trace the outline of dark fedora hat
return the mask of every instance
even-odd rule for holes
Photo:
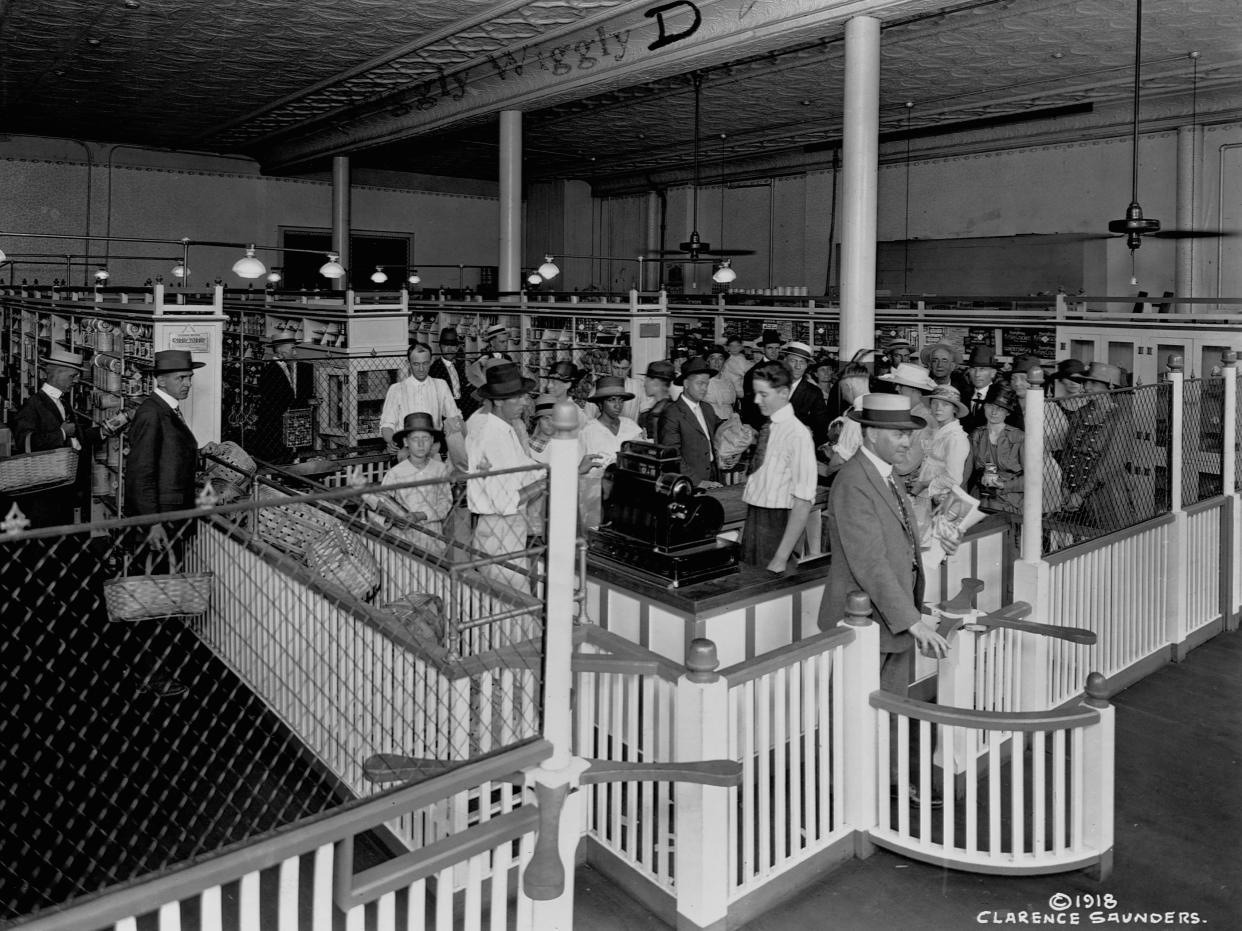
[[[644,377],[660,378],[667,381],[672,382],[676,373],[673,364],[667,360],[658,360],[650,363]]]
[[[567,382],[571,384],[576,383],[585,373],[570,360],[560,360],[552,364],[546,371],[546,378]]]
[[[911,413],[911,401],[907,396],[887,393],[869,393],[862,397],[861,409],[848,411],[847,416],[864,426],[901,430],[912,430],[925,428],[927,422],[924,418]]]
[[[594,391],[588,400],[597,401],[612,397],[618,397],[624,400],[634,399],[634,394],[626,390],[624,377],[618,376],[603,376],[596,379]]]
[[[487,368],[485,375],[486,381],[478,390],[479,396],[491,400],[501,400],[516,397],[533,391],[537,385],[533,379],[523,377],[517,364],[510,362],[502,362]]]
[[[460,344],[460,337],[455,327],[449,326],[441,329],[439,336],[439,342],[440,346],[451,345],[455,346]]]
[[[987,389],[984,400],[984,404],[993,404],[1011,413],[1020,411],[1020,400],[1017,391],[1008,384],[1003,382],[994,382]]]
[[[681,385],[689,376],[700,374],[714,375],[715,371],[710,366],[704,358],[696,356],[691,358],[683,365],[680,373],[675,380],[676,384]]]
[[[983,367],[998,368],[993,348],[985,344],[981,344],[973,347],[966,362],[967,367]]]
[[[191,370],[204,367],[207,363],[191,361],[191,353],[187,350],[162,350],[154,353],[150,374],[157,375]]]
[[[1051,376],[1054,380],[1058,379],[1081,380],[1081,376],[1087,372],[1087,364],[1078,359],[1074,358],[1070,358],[1059,361],[1055,371]]]
[[[1038,357],[1031,355],[1024,355],[1017,358],[1013,363],[1011,372],[1014,374],[1028,374],[1034,371],[1038,370],[1042,372],[1042,363]]]
[[[403,421],[403,429],[394,433],[393,442],[400,445],[409,433],[419,431],[430,434],[435,441],[441,438],[440,431],[436,429],[434,422],[430,414],[420,411],[406,414]]]
[[[779,332],[775,330],[766,330],[762,335],[760,342],[761,347],[774,344],[782,344],[784,341]]]

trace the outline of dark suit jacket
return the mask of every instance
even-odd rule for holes
[[[125,513],[129,516],[145,515],[194,507],[198,444],[191,430],[166,402],[153,394],[145,399],[136,411],[128,433],[129,450],[125,462]]]
[[[880,647],[882,652],[903,652],[914,647],[914,637],[906,631],[919,620],[922,597],[922,574],[913,570],[918,556],[901,524],[900,511],[891,489],[861,450],[840,469],[830,490],[827,511],[831,558],[820,616],[821,629],[828,629],[844,617],[847,595],[854,590],[864,591],[872,601],[874,618],[880,626]],[[914,521],[913,510],[907,496],[906,509]]]
[[[292,407],[300,405],[313,395],[314,374],[312,366],[299,362],[292,362],[296,367],[297,388],[296,393],[280,364],[275,360],[269,360],[263,367],[260,374],[256,407],[256,425],[252,434],[248,434],[247,445],[252,453],[262,459],[278,462],[291,460],[293,451],[283,444],[283,415]]]
[[[795,415],[811,432],[816,450],[827,441],[828,426],[831,420],[823,393],[817,385],[803,377],[798,381],[790,395],[790,401]]]
[[[443,381],[452,388],[452,382],[447,368],[451,364],[456,372],[461,396],[455,399],[462,414],[463,419],[467,418],[478,408],[478,402],[474,400],[472,387],[467,376],[467,366],[463,357],[459,355],[450,359],[441,356],[434,360],[429,370],[429,376]]]
[[[681,456],[682,472],[693,480],[696,485],[704,481],[716,480],[714,444],[703,432],[696,417],[682,396],[676,401],[668,405],[659,419],[657,430],[657,442],[678,449]],[[700,408],[713,439],[720,420],[708,403],[701,403]]]
[[[30,438],[31,451],[43,451],[72,445],[60,430],[64,422],[71,421],[77,426],[76,435],[82,448],[74,483],[68,488],[62,486],[48,491],[19,496],[15,499],[33,527],[59,526],[73,522],[74,506],[84,506],[89,502],[91,449],[102,440],[101,431],[86,418],[71,408],[67,394],[61,398],[66,412],[63,419],[53,400],[40,389],[25,401],[14,421],[14,453],[25,453],[26,439]]]

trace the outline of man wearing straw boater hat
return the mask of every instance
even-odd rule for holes
[[[683,389],[681,395],[666,408],[658,421],[656,439],[661,445],[675,447],[680,453],[682,472],[692,479],[696,486],[714,486],[719,484],[714,438],[720,422],[716,413],[706,401],[706,393],[712,377],[712,370],[704,359],[695,356],[686,363],[677,379]]]
[[[791,341],[784,344],[781,350],[780,359],[790,371],[793,379],[789,401],[795,415],[811,432],[814,445],[817,449],[828,441],[828,426],[831,420],[823,393],[818,386],[808,374],[816,358],[810,346],[800,341]]]
[[[90,448],[110,433],[93,424],[71,406],[70,389],[85,371],[84,358],[55,341],[40,362],[45,371],[45,379],[39,390],[26,400],[15,418],[15,453],[36,452],[68,447],[79,451],[72,484],[67,488],[62,485],[49,490],[16,496],[16,503],[35,528],[74,524],[76,507],[88,508],[90,475]]]
[[[529,394],[536,386],[533,379],[524,378],[517,364],[502,361],[488,367],[485,373],[485,383],[477,390],[483,400],[490,402],[490,410],[476,410],[477,423],[467,435],[466,446],[469,473],[493,472],[537,465],[525,449],[511,422],[519,418],[525,410]],[[541,491],[540,472],[516,473],[474,478],[467,480],[467,503],[476,520],[471,540],[474,558],[515,554],[509,562],[514,566],[523,562],[529,529],[525,512],[526,506]],[[496,563],[479,566],[479,574],[522,591],[529,591],[527,579],[512,568]]]
[[[297,337],[288,330],[275,335],[269,342],[272,357],[261,369],[258,387],[256,426],[247,444],[258,457],[274,463],[283,463],[292,461],[294,450],[285,444],[284,414],[298,402],[305,402],[313,392],[313,374],[310,366],[296,361]]]
[[[930,616],[923,613],[924,578],[920,555],[920,535],[911,502],[902,484],[894,478],[893,464],[903,457],[915,433],[927,425],[923,418],[912,414],[908,396],[873,393],[863,396],[860,410],[851,410],[847,415],[862,426],[863,441],[858,453],[841,468],[830,491],[827,514],[832,559],[820,615],[820,628],[828,630],[844,617],[847,595],[860,590],[870,598],[874,616],[880,626],[881,688],[906,695],[913,670],[913,647],[938,658],[947,652],[947,643],[938,633]]]

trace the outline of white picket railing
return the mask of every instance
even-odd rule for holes
[[[842,668],[845,646],[852,635],[839,628],[719,672],[728,684],[729,758],[742,763],[742,780],[731,820],[728,875],[731,901],[748,894],[846,835],[841,787],[844,760],[843,733]]]
[[[1110,678],[1168,648],[1167,629],[1168,608],[1167,585],[1171,517],[1166,516],[1056,554],[1046,560],[1051,570],[1050,590],[1052,602],[1046,616],[1051,623],[1085,628],[1096,633],[1098,641],[1093,647],[1057,640],[1048,643],[1047,693],[1044,708],[1057,707],[1077,695],[1088,672],[1099,671]],[[1027,670],[1027,675],[1039,675],[1039,670]]]
[[[138,927],[177,931],[183,927],[273,929],[311,928],[320,931],[337,928],[343,911],[345,928],[381,931],[451,931],[464,927],[509,931],[538,931],[532,919],[532,903],[522,892],[519,877],[535,852],[536,806],[514,807],[518,791],[497,811],[487,811],[446,833],[435,845],[365,871],[355,871],[352,860],[353,837],[392,820],[394,813],[427,811],[440,805],[443,799],[486,796],[495,779],[538,765],[551,751],[546,741],[534,741],[489,759],[294,826],[233,851],[214,856],[156,877],[108,890],[22,924],[23,931],[65,931],[109,927],[119,931],[137,931]]]
[[[1227,610],[1222,598],[1222,575],[1228,572],[1221,546],[1226,514],[1225,499],[1217,497],[1186,508],[1185,538],[1186,560],[1186,571],[1183,577],[1184,608],[1181,616],[1184,627],[1175,635],[1178,643],[1189,635],[1221,619],[1223,610]]]
[[[878,711],[876,744],[881,759],[877,768],[878,824],[869,832],[875,843],[915,858],[942,865],[984,872],[1029,873],[1061,872],[1097,864],[1104,876],[1110,870],[1113,839],[1113,710],[1102,697],[1088,699],[1075,707],[1043,713],[970,711],[939,707],[878,691],[871,694],[871,703]],[[979,765],[967,765],[961,775],[937,785],[933,760],[936,746],[964,742]],[[933,795],[942,792],[943,808],[933,807]]]
[[[675,708],[678,667],[597,628],[587,628],[588,638],[575,657],[575,753],[581,757],[636,762],[675,762]],[[650,882],[671,894],[674,887],[674,838],[673,783],[656,781],[603,783],[583,788],[584,832]],[[594,664],[591,657],[606,657],[614,662]]]

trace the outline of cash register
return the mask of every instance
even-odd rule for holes
[[[657,579],[674,588],[717,578],[738,571],[738,544],[716,539],[725,515],[719,502],[695,488],[691,479],[680,472],[680,457],[676,448],[643,441],[624,442],[615,462],[604,472],[602,494],[602,518],[600,526],[587,534],[591,557],[620,570]]]

